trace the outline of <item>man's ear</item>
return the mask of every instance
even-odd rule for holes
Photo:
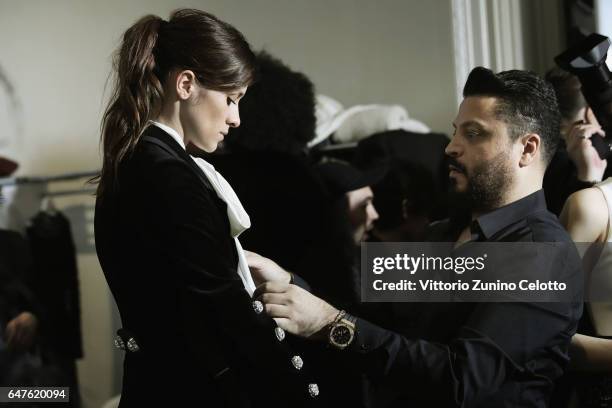
[[[534,133],[529,133],[524,135],[520,139],[520,145],[522,146],[522,150],[520,159],[519,164],[520,167],[524,167],[531,164],[542,154],[541,150],[542,146],[541,143],[541,139],[539,135]]]
[[[192,97],[196,91],[197,80],[193,71],[189,70],[184,70],[179,72],[177,76],[175,85],[177,94],[180,100],[187,100]]]

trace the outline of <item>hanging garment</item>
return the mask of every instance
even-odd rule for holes
[[[23,237],[17,232],[0,229],[0,327],[3,327],[10,320],[23,311],[30,311],[36,313],[32,294],[26,283],[30,274],[32,259],[27,243]]]
[[[80,399],[76,365],[76,359],[83,356],[80,313],[80,299],[78,287],[78,275],[75,248],[68,219],[60,212],[40,212],[32,219],[27,231],[27,235],[33,255],[34,263],[32,282],[32,289],[42,311],[40,318],[41,352],[43,365],[52,368],[55,372],[40,381],[44,383],[65,386],[70,386],[71,399],[67,407],[76,408],[80,407]]]
[[[41,330],[43,334],[45,343],[44,347],[52,350],[62,356],[75,359],[83,356],[82,345],[78,280],[75,249],[68,219],[59,212],[51,213],[41,212],[32,219],[31,225],[27,229],[27,235],[33,255],[34,263],[33,290],[44,312]]]
[[[4,339],[4,331],[7,323],[21,313],[27,311],[39,315],[33,297],[26,283],[31,267],[31,257],[25,239],[17,232],[5,230],[0,230],[0,384],[4,385],[13,384],[30,385],[29,381],[36,372],[38,367],[31,362],[36,358],[27,351],[13,351],[8,349]]]

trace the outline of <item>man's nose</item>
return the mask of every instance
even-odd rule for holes
[[[456,157],[459,155],[460,149],[459,143],[456,141],[456,137],[452,137],[445,149],[445,154],[448,156],[452,157]]]

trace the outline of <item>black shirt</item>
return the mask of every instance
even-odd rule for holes
[[[582,312],[581,291],[576,290],[574,303],[443,303],[401,304],[402,308],[409,309],[404,321],[397,322],[401,329],[387,330],[362,319],[357,319],[355,339],[347,349],[348,360],[365,370],[371,383],[371,406],[459,406],[498,407],[502,406],[547,407],[554,380],[560,376],[568,361],[568,347]],[[553,214],[547,211],[544,194],[541,190],[513,203],[495,210],[476,219],[472,226],[473,240],[487,242],[571,242],[570,238]],[[449,221],[442,221],[431,227],[432,241],[456,242],[462,227]],[[573,246],[566,253],[559,274],[581,279],[579,255]]]

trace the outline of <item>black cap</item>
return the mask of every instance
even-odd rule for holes
[[[361,170],[344,161],[336,160],[330,160],[318,164],[314,167],[328,189],[332,196],[337,197],[349,192],[368,186],[372,186],[381,181],[385,174],[386,169],[382,167],[377,167],[365,170]]]

